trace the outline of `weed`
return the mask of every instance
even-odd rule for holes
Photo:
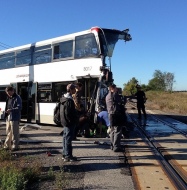
[[[54,180],[55,179],[55,175],[53,169],[53,167],[50,167],[48,173],[48,179]]]
[[[68,186],[69,182],[69,173],[65,173],[64,170],[64,168],[62,167],[60,167],[60,172],[57,173],[55,177],[56,181],[56,187],[60,189],[64,189],[63,188]]]
[[[18,158],[12,155],[10,151],[0,150],[0,190],[23,190],[30,184],[35,183],[38,178],[39,180],[39,177],[41,173],[41,168],[39,164],[33,160],[26,158],[22,157]]]
[[[13,158],[10,152],[11,151],[3,150],[5,149],[0,149],[0,162],[7,161],[8,160],[12,160]]]

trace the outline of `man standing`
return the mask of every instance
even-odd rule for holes
[[[140,85],[137,85],[136,87],[137,89],[137,93],[136,91],[135,96],[137,99],[137,103],[138,115],[138,119],[141,119],[141,109],[143,113],[144,115],[145,120],[147,118],[145,109],[145,105],[146,99],[147,99],[145,94],[144,91],[143,92]]]
[[[68,84],[67,87],[67,92],[60,100],[60,115],[61,123],[64,128],[63,133],[63,158],[65,162],[77,161],[75,160],[77,160],[72,154],[72,141],[74,134],[75,127],[77,123],[77,114],[75,109],[75,105],[73,100],[72,95],[76,92],[74,84]]]
[[[6,129],[6,134],[7,136],[4,143],[4,149],[7,149],[18,150],[19,140],[19,124],[21,117],[22,102],[21,97],[17,94],[16,94],[14,89],[12,86],[8,86],[5,90],[6,93],[8,97],[7,98],[5,108]]]
[[[119,152],[123,151],[120,144],[121,138],[122,127],[124,124],[124,110],[122,107],[122,102],[121,98],[117,92],[117,89],[115,84],[113,84],[109,86],[109,92],[106,97],[106,101],[107,109],[109,115],[111,130],[111,137],[110,135],[111,141],[111,149],[115,152]]]

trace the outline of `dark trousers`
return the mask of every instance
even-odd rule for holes
[[[143,112],[144,116],[144,118],[146,118],[146,114],[145,107],[144,103],[138,103],[137,106],[138,114],[138,118],[141,118],[141,110]]]
[[[123,117],[123,115],[119,114],[121,115],[115,114],[111,114],[109,115],[110,121],[111,131],[110,138],[112,147],[113,145],[113,150],[120,148],[121,144],[120,146],[122,131],[122,121],[121,117]]]
[[[122,126],[111,126],[111,132],[110,137],[111,143],[113,147],[113,150],[120,148],[121,144],[120,146],[122,131]]]

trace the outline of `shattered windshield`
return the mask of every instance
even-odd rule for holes
[[[103,32],[100,32],[101,44],[102,42],[101,47],[105,56],[112,57],[113,51],[115,47],[115,45],[118,40],[119,34],[112,32],[112,30],[102,30],[104,31],[104,35]]]

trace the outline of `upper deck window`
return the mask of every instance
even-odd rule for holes
[[[16,66],[24,65],[28,65],[31,64],[31,49],[27,49],[25,50],[17,51],[16,54]]]
[[[98,56],[99,52],[98,46],[94,35],[95,34],[92,33],[84,35],[80,36],[77,36],[75,39],[75,58],[89,57]]]
[[[53,59],[60,59],[73,57],[73,40],[68,40],[70,41],[59,42],[61,43],[54,44],[54,50]]]
[[[46,63],[51,62],[51,53],[52,55],[51,45],[45,45],[47,46],[36,47],[34,48],[33,59],[33,63],[36,64]]]
[[[4,69],[11,68],[15,66],[15,53],[13,52],[14,53],[9,53],[1,55],[0,56],[0,69]]]

